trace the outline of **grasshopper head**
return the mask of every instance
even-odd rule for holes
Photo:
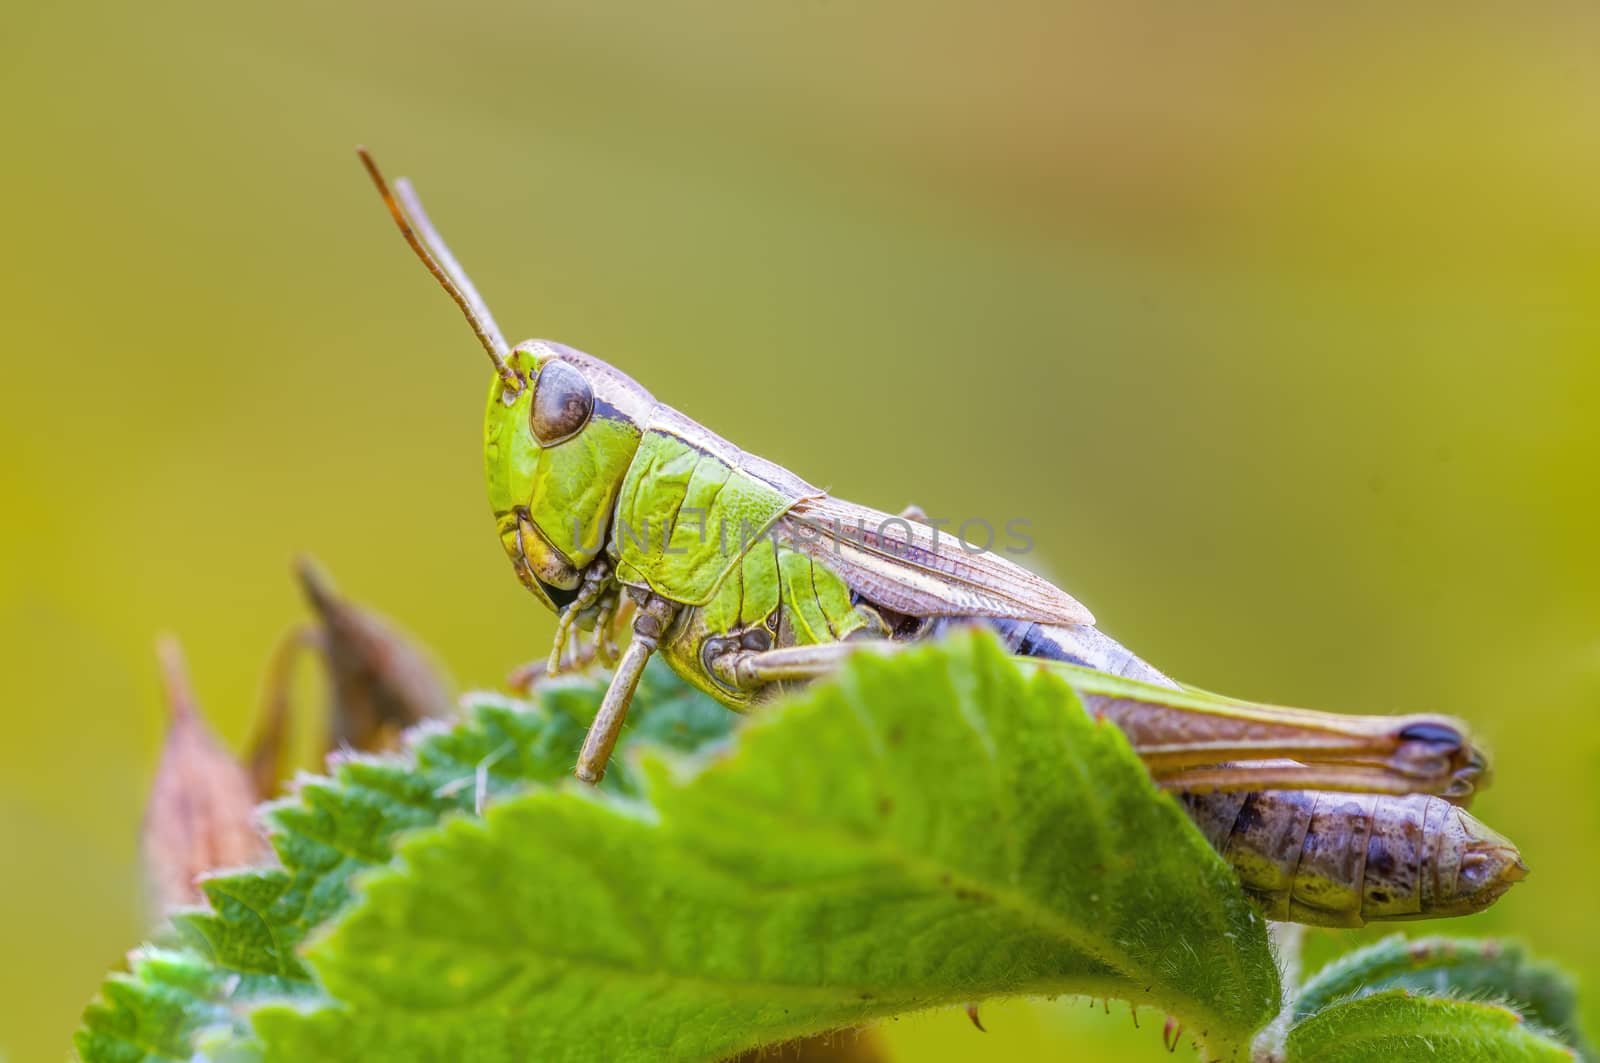
[[[556,342],[533,340],[517,345],[507,362],[522,384],[513,390],[498,375],[491,384],[485,416],[485,474],[501,540],[522,582],[550,607],[559,610],[576,594],[584,570],[603,550],[613,508],[655,400],[639,384],[604,362]]]
[[[510,349],[485,303],[433,227],[408,181],[400,179],[391,190],[365,148],[357,151],[408,244],[461,309],[495,367],[485,417],[485,464],[487,483],[501,541],[523,583],[551,609],[558,611],[575,597],[585,569],[603,550],[611,513],[654,400],[639,384],[606,363],[560,344],[532,339]]]

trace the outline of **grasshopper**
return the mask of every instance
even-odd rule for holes
[[[933,637],[954,624],[986,624],[1017,657],[1047,662],[1066,677],[1091,711],[1121,727],[1159,785],[1180,793],[1184,807],[1272,918],[1327,925],[1469,913],[1486,907],[1526,873],[1516,847],[1462,810],[1488,765],[1458,722],[1443,716],[1359,717],[1251,704],[1185,689],[1101,632],[1089,610],[1056,586],[999,555],[940,534],[914,509],[895,516],[832,497],[782,467],[740,449],[668,405],[609,363],[550,340],[510,344],[404,178],[391,188],[368,153],[359,155],[406,242],[462,311],[493,366],[485,419],[485,472],[499,538],[521,583],[559,619],[549,667],[555,671],[576,631],[594,631],[594,653],[615,669],[577,760],[578,779],[600,782],[647,659],[659,653],[682,678],[736,711],[747,711],[793,684],[828,674],[848,655]],[[619,618],[631,615],[627,644],[618,659],[608,637]]]

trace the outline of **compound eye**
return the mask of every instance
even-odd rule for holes
[[[553,446],[577,434],[586,424],[593,412],[594,396],[591,386],[580,370],[561,360],[551,360],[544,363],[535,377],[533,399],[530,410],[530,427],[537,441],[544,446]]]

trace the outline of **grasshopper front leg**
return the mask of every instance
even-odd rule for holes
[[[618,632],[631,626],[635,604],[632,599],[613,593],[601,597],[594,615],[594,637],[588,640],[578,639],[569,640],[572,651],[561,656],[559,674],[581,671],[597,663],[608,668],[616,666],[620,652],[614,640]],[[525,696],[550,677],[546,658],[523,663],[508,674],[504,683],[510,691]]]
[[[640,601],[638,614],[634,621],[631,641],[617,666],[598,712],[586,736],[575,770],[576,777],[588,783],[597,784],[601,781],[625,720],[628,708],[645,666],[677,613],[679,606],[659,596],[647,595]]]
[[[596,652],[603,657],[607,654],[605,623],[613,610],[610,603],[614,601],[615,589],[611,579],[610,564],[602,557],[591,563],[584,573],[582,583],[574,599],[560,612],[556,633],[546,668],[546,674],[553,677],[561,672],[564,652],[578,618],[589,607],[599,605],[600,613],[596,620]]]

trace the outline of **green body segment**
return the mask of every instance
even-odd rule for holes
[[[718,587],[712,599],[698,610],[704,631],[716,636],[765,627],[774,635],[776,645],[809,645],[842,640],[865,624],[852,602],[848,586],[834,571],[784,544],[765,539],[753,546]]]
[[[620,583],[647,588],[668,600],[688,605],[706,605],[742,557],[773,523],[805,495],[791,484],[776,484],[733,465],[711,445],[717,439],[695,440],[654,425],[644,433],[620,489],[611,536],[611,550]]]
[[[609,547],[619,583],[649,591],[684,607],[659,650],[680,675],[733,708],[744,708],[757,699],[752,692],[725,687],[711,673],[704,656],[708,646],[727,639],[750,639],[763,648],[837,642],[874,623],[872,616],[853,605],[850,589],[839,573],[769,534],[774,522],[810,492],[809,486],[792,477],[768,477],[763,463],[744,463],[742,454],[708,432],[681,433],[672,413],[644,432],[617,497]]]
[[[778,607],[782,597],[779,581],[779,570],[772,545],[763,541],[760,549],[752,549],[742,557],[737,568],[732,569],[711,600],[700,609],[702,623],[707,631],[714,634],[726,634],[732,631],[750,629],[765,623]]]
[[[850,590],[844,579],[825,564],[767,536],[749,548],[728,573],[705,605],[684,610],[659,651],[681,677],[737,711],[782,692],[778,682],[758,691],[734,689],[717,681],[705,661],[705,649],[721,641],[752,640],[763,648],[824,644],[843,640],[865,631],[881,631],[881,622],[872,612],[853,603]]]
[[[802,645],[841,641],[865,623],[852,606],[849,588],[839,576],[810,557],[778,544],[775,549],[784,606],[779,642],[785,645]]]

